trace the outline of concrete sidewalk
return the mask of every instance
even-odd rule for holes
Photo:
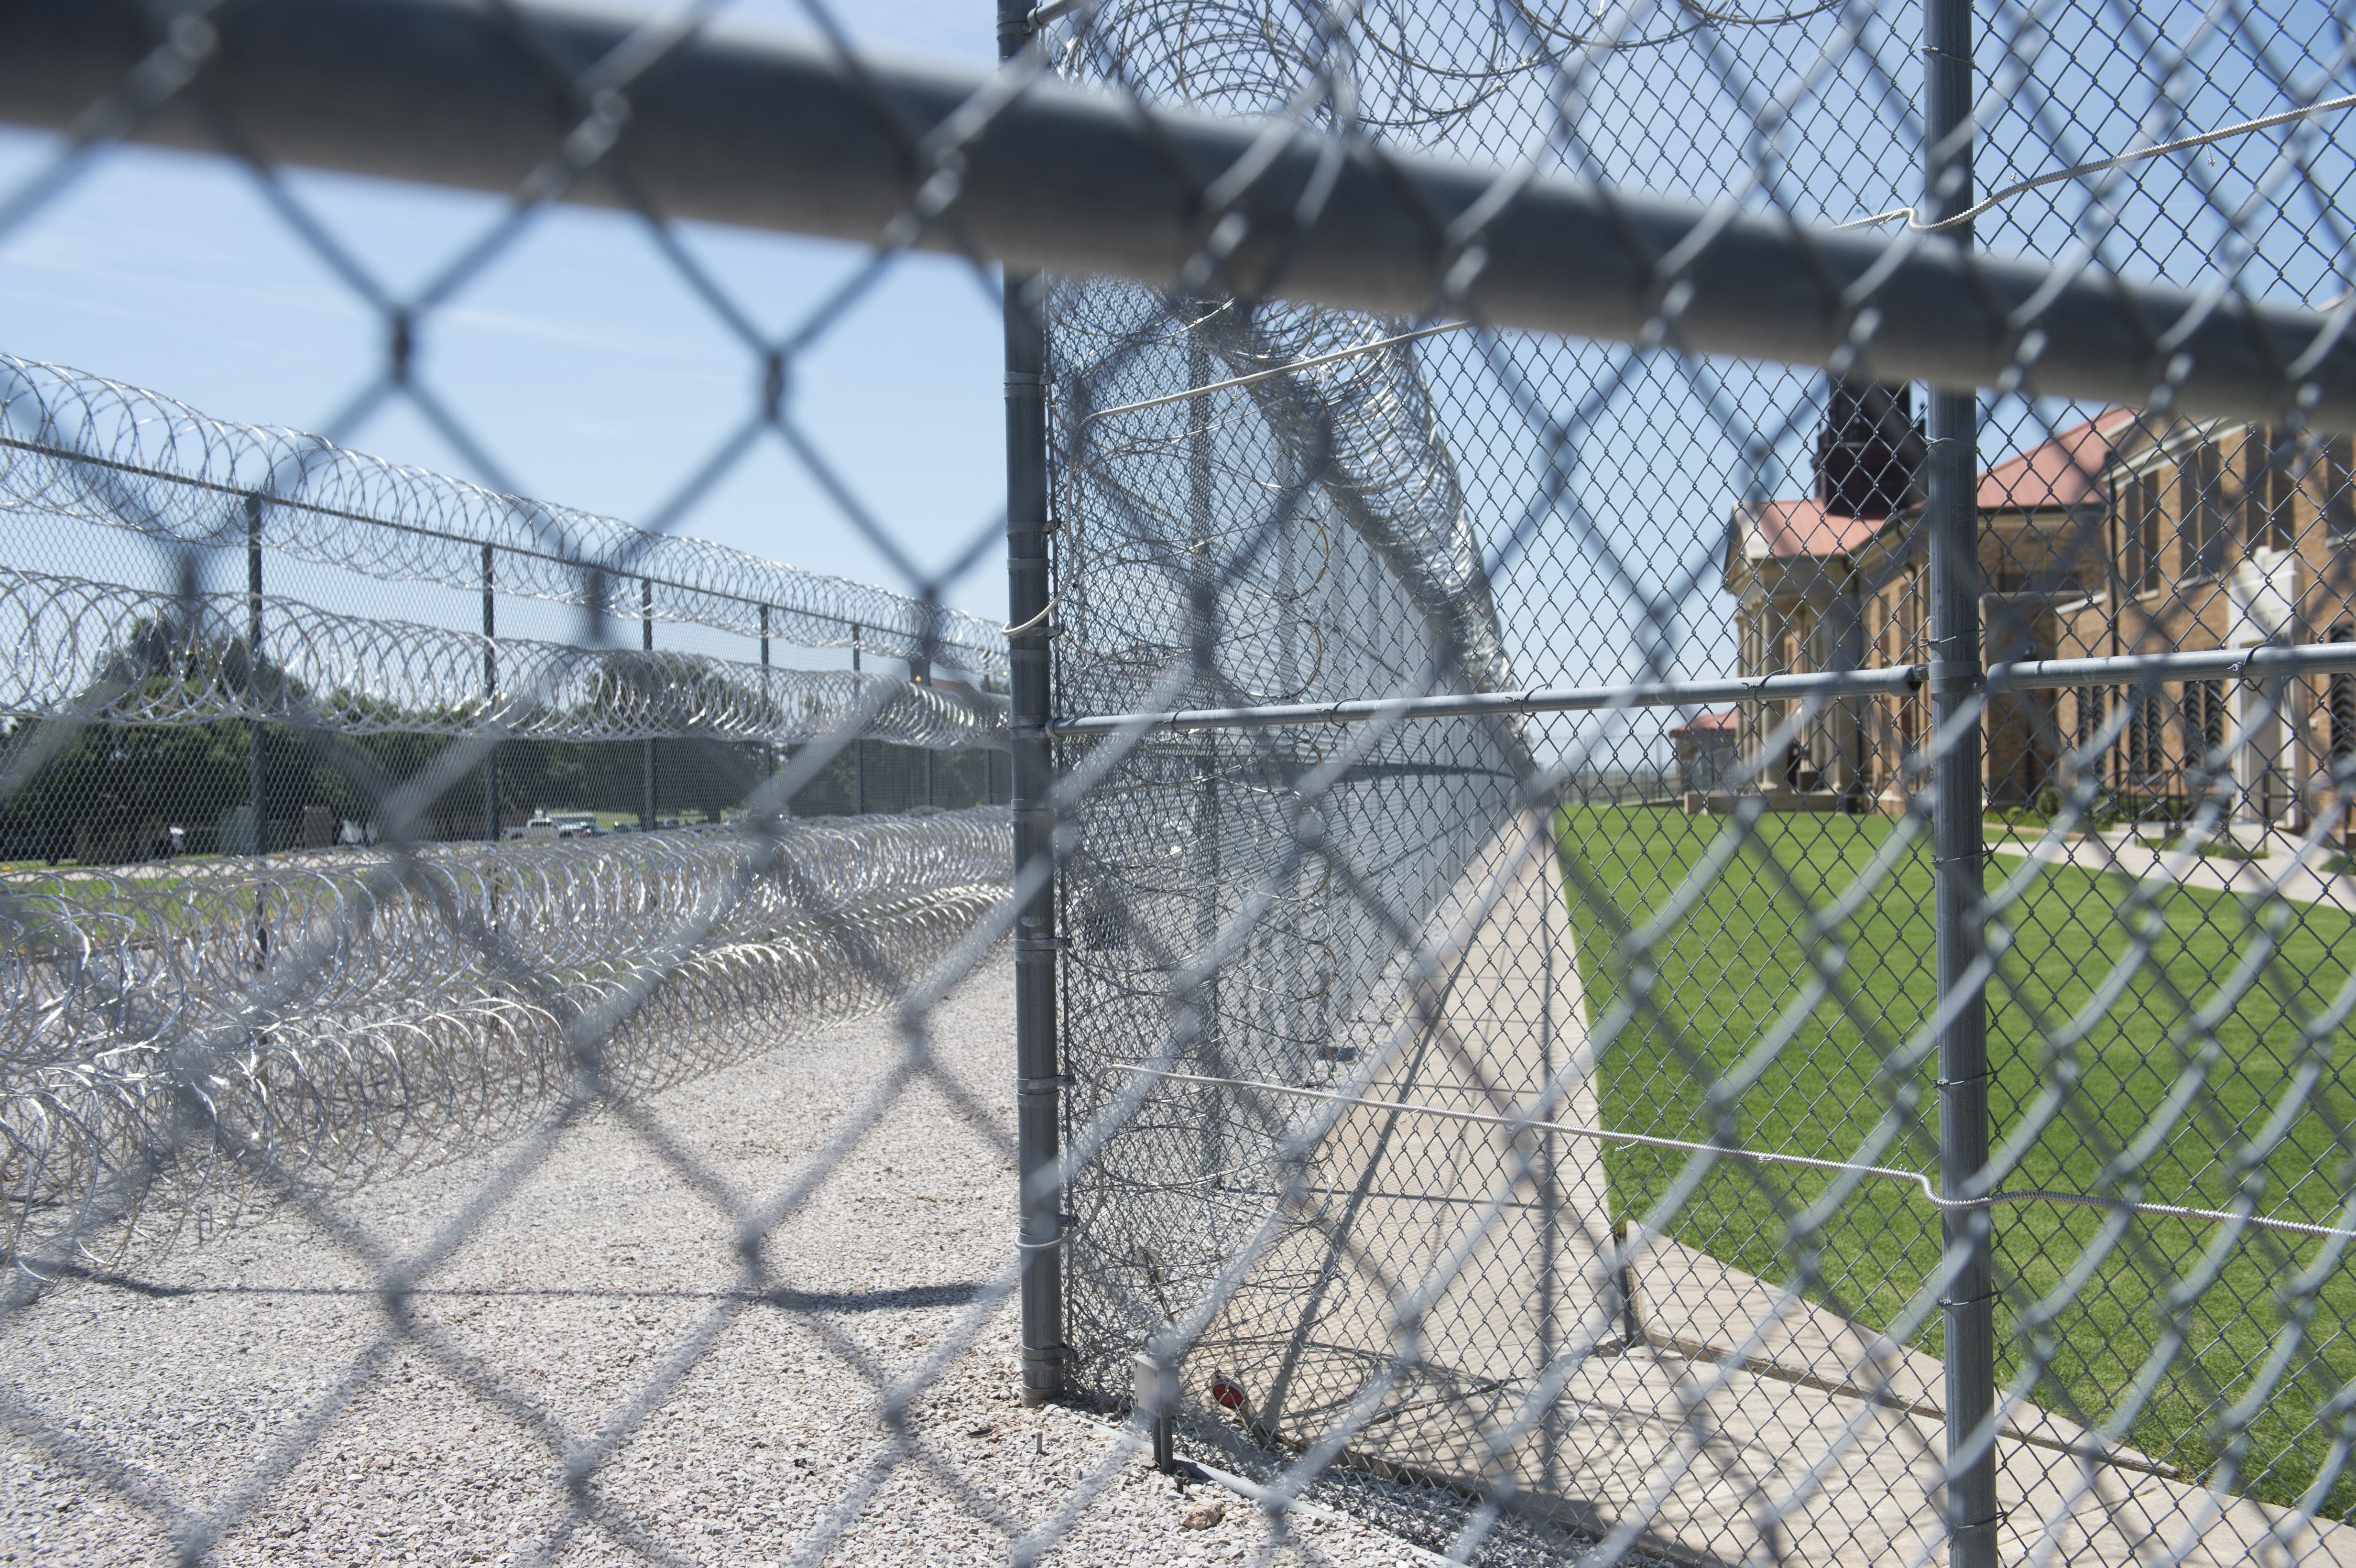
[[[1992,823],[1987,846],[1994,856],[2032,858],[2040,863],[2220,891],[2274,894],[2292,901],[2324,905],[2356,914],[2356,876],[2326,869],[2340,852],[2324,847],[2301,855],[2281,831],[2267,832],[2261,842],[2268,852],[2256,859],[2245,859],[2158,848],[2143,841],[2164,837],[2169,829],[2156,823],[2069,836],[2050,843],[2039,834],[2023,830],[2006,832]],[[2259,831],[2244,823],[2219,836],[2246,842]]]
[[[1289,1442],[1313,1442],[1383,1371],[1400,1343],[1391,1303],[1431,1281],[1417,1365],[1398,1376],[1349,1445],[1357,1460],[1395,1474],[1462,1485],[1510,1475],[1520,1509],[1597,1531],[1638,1522],[1641,1550],[1697,1563],[1772,1561],[1824,1565],[1944,1562],[1939,1489],[1944,1451],[1943,1370],[1936,1361],[1678,1242],[1637,1234],[1623,1253],[1614,1243],[1599,1144],[1562,1134],[1532,1135],[1526,1179],[1508,1179],[1518,1154],[1505,1127],[1362,1106],[1340,1117],[1310,1171],[1326,1203],[1326,1225],[1300,1227],[1269,1254],[1210,1338],[1268,1424]],[[1436,936],[1467,923],[1486,888],[1503,891],[1476,930],[1453,941],[1454,969],[1433,1029],[1366,1090],[1366,1098],[1490,1114],[1510,1110],[1555,1073],[1568,1080],[1550,1120],[1591,1127],[1601,1120],[1565,891],[1543,821],[1523,820],[1505,833],[1427,927]],[[2356,1531],[2206,1490],[2132,1449],[2110,1448],[2052,1411],[2011,1409],[1998,1445],[2006,1559],[2082,1563],[2356,1562]],[[1537,1389],[1544,1369],[1580,1347],[1592,1347],[1550,1403]],[[1617,1281],[1632,1285],[1638,1334],[1626,1338]]]

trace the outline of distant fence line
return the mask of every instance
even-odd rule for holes
[[[0,510],[64,517],[183,545],[228,549],[259,544],[297,559],[389,581],[421,581],[585,607],[625,618],[690,624],[805,647],[852,649],[906,661],[920,670],[938,662],[989,678],[1005,675],[1003,637],[991,622],[904,595],[759,559],[708,540],[645,531],[605,517],[492,491],[475,484],[344,450],[311,434],[218,420],[170,399],[64,368],[0,355]]]
[[[169,399],[70,370],[0,356],[0,507],[24,545],[0,571],[0,632],[19,653],[0,672],[0,763],[56,720],[71,731],[0,811],[0,859],[103,867],[180,855],[252,855],[371,841],[376,805],[329,753],[352,752],[388,779],[411,775],[452,744],[483,748],[410,823],[422,840],[512,837],[542,812],[584,814],[644,830],[727,818],[807,745],[831,751],[787,805],[796,816],[960,808],[1008,800],[1004,635],[995,624],[930,603],[385,462],[296,432],[217,420]],[[499,635],[500,604],[519,597],[599,611],[570,642]],[[739,656],[656,645],[659,626],[685,624],[741,637]],[[291,560],[306,592],[346,576],[365,600],[358,612],[288,596],[277,574]],[[795,669],[792,649],[847,649],[851,669]],[[242,591],[219,583],[222,558],[244,567]],[[905,667],[862,667],[871,655]]]
[[[333,613],[280,598],[270,602],[256,661],[246,595],[208,592],[183,596],[0,568],[0,639],[18,655],[0,667],[0,715],[143,725],[194,725],[227,719],[316,725],[346,734],[472,735],[497,722],[514,739],[594,741],[671,737],[786,745],[815,740],[854,721],[869,739],[936,749],[1003,744],[1004,699],[985,693],[869,673],[791,669],[670,650],[585,647]]]

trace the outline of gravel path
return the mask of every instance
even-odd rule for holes
[[[856,1564],[1004,1561],[1010,1540],[1051,1516],[1115,1444],[1108,1428],[1077,1412],[1019,1407],[1012,1304],[994,1312],[911,1412],[915,1456],[883,1471],[892,1437],[878,1415],[878,1381],[920,1364],[1008,1260],[1012,1226],[1011,984],[992,964],[933,1015],[937,1059],[970,1093],[978,1126],[933,1083],[916,1082],[770,1243],[784,1294],[772,1305],[740,1299],[727,1212],[610,1114],[572,1127],[410,1296],[418,1337],[395,1339],[371,1269],[316,1223],[286,1214],[177,1249],[121,1275],[65,1283],[0,1330],[0,1358],[45,1426],[152,1497],[144,1507],[76,1472],[23,1425],[0,1439],[0,1562],[65,1564],[169,1562],[171,1524],[224,1510],[279,1454],[284,1471],[219,1540],[220,1563],[784,1563],[845,1506],[856,1507],[829,1561]],[[702,1166],[701,1179],[747,1196],[777,1191],[890,1074],[901,1044],[883,1019],[832,1029],[649,1101],[654,1120]],[[1400,1536],[1338,1513],[1297,1519],[1279,1549],[1255,1506],[1210,1487],[1181,1490],[1132,1456],[1047,1559],[1070,1563],[1279,1563],[1375,1564],[1431,1561]],[[342,1209],[392,1254],[419,1249],[470,1201],[498,1161],[487,1157],[388,1181]],[[565,1506],[562,1456],[605,1433],[613,1449],[585,1489],[592,1519],[575,1523]],[[1536,1559],[1540,1552],[1503,1542],[1489,1561]]]

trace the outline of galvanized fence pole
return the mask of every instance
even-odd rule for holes
[[[483,657],[483,682],[487,713],[496,703],[498,685],[494,584],[495,579],[495,547],[486,542],[481,550],[481,618],[485,646]],[[484,839],[496,843],[500,837],[497,800],[497,745],[496,741],[486,752],[483,763]]]
[[[866,745],[864,741],[855,740],[850,743],[851,815],[864,814],[863,760]],[[851,666],[853,672],[858,674],[862,668],[862,627],[854,623],[851,628]]]
[[[1215,556],[1213,421],[1217,413],[1208,397],[1187,402],[1187,515],[1194,569],[1199,574],[1192,635],[1199,674],[1207,678],[1215,670],[1212,642],[1216,631],[1212,578]],[[1198,757],[1195,840],[1200,885],[1194,934],[1199,952],[1212,950],[1218,933],[1220,891],[1225,874],[1220,857],[1221,808],[1217,733],[1204,734]],[[1224,1062],[1219,983],[1215,965],[1190,999],[1198,1020],[1194,1051],[1198,1061]],[[1203,323],[1219,307],[1213,300],[1188,302],[1187,383],[1190,391],[1210,387],[1215,378]],[[1202,1170],[1222,1170],[1226,1165],[1216,1089],[1207,1089],[1198,1097]]]
[[[256,707],[256,716],[249,721],[249,853],[257,858],[266,853],[263,722],[258,713],[263,692],[262,653],[264,628],[264,586],[262,552],[263,503],[259,494],[246,496],[248,588],[247,678],[248,695]],[[266,965],[270,944],[264,893],[258,887],[254,895],[252,938],[256,970]],[[230,847],[221,844],[216,848],[227,854]]]
[[[641,831],[655,831],[658,821],[656,740],[650,736],[642,742],[642,783]],[[654,648],[653,581],[649,578],[641,580],[641,611],[642,651],[650,653]]]
[[[1044,319],[1033,276],[1009,270],[1003,279],[1009,593],[1012,789],[1017,884],[1052,864],[1055,827],[1050,799],[1052,763],[1045,726],[1051,715],[1045,353]],[[1061,1063],[1057,1034],[1053,878],[1040,877],[1023,903],[1014,935],[1020,1200],[1022,1395],[1025,1403],[1039,1404],[1061,1395],[1067,1355],[1063,1338],[1063,1193],[1050,1175],[1060,1164]],[[1001,58],[1012,59],[1028,41],[1032,0],[997,0],[998,34]]]
[[[1980,923],[1984,899],[1982,739],[1978,710],[1986,692],[1979,608],[1976,394],[1933,388],[1929,394],[1926,539],[1930,559],[1930,686],[1933,713],[1933,869],[1938,1005],[1944,1020],[1937,1043],[1941,1191],[1960,1199],[1987,1167],[1989,1145],[1987,1028]],[[1997,1560],[1996,1459],[1990,1425],[1995,1392],[1991,1211],[1982,1207],[1943,1211],[1942,1240],[1947,1254],[1965,1256],[1946,1285],[1944,1305],[1947,1463],[1945,1513],[1952,1568],[1993,1568]],[[1972,204],[1973,36],[1971,0],[1925,0],[1923,60],[1928,210],[1935,222],[1961,213]],[[1968,225],[1948,232],[1959,245],[1970,243]]]
[[[247,667],[248,695],[258,708],[263,692],[264,580],[262,540],[263,507],[259,495],[246,497],[248,589]],[[249,722],[249,796],[247,805],[251,818],[248,853],[257,856],[265,854],[263,726],[258,714]],[[257,923],[257,941],[266,945]]]

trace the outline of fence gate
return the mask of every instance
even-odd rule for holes
[[[1255,151],[1347,146],[1348,174],[1300,152],[1295,222],[1432,155],[1546,178],[1708,203],[1698,229],[1629,254],[1644,325],[1617,345],[1517,329],[1482,306],[1483,269],[1507,251],[1473,216],[1431,215],[1422,286],[1374,311],[1286,299],[1285,240],[1206,255],[1169,286],[1073,279],[1035,293],[1048,368],[1055,803],[1070,829],[1055,887],[1069,1197],[1032,1243],[1063,1242],[1065,1316],[1029,1330],[1089,1398],[1173,1403],[1181,1440],[1280,1491],[1383,1481],[1451,1499],[1465,1551],[1503,1514],[1680,1560],[1858,1562],[2356,1553],[2344,1519],[2347,937],[2351,546],[2348,445],[2295,411],[2190,409],[2163,375],[2114,393],[2068,378],[2022,326],[1982,395],[1910,379],[1850,298],[1792,302],[1827,333],[1829,369],[1699,352],[1682,275],[1738,219],[1944,242],[2211,283],[2212,305],[2286,295],[2345,311],[2339,32],[2319,9],[2222,15],[1929,4],[1891,8],[1105,6],[1058,37],[1062,69],[1162,106],[1270,118]],[[2118,359],[2152,368],[2180,313]]]

